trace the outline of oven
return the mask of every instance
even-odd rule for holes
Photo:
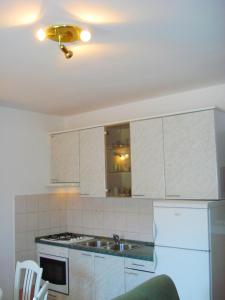
[[[69,254],[67,248],[60,247],[43,244],[38,244],[37,250],[38,252],[38,262],[40,266],[43,270],[42,279],[49,282],[49,290],[69,295]]]

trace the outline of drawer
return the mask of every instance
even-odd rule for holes
[[[69,253],[68,248],[61,247],[44,244],[37,244],[37,252],[40,253],[52,255],[57,256],[68,258],[69,257]]]
[[[140,270],[141,271],[154,272],[155,266],[153,261],[149,261],[137,259],[129,258],[125,258],[125,268]]]

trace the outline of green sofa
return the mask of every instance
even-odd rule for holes
[[[140,285],[128,292],[118,297],[113,299],[114,300],[179,300],[179,298],[174,282],[168,276],[164,275],[159,275],[161,276],[156,276]]]

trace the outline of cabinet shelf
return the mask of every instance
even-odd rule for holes
[[[128,145],[119,145],[109,146],[105,149],[110,150],[114,150],[126,148],[130,148],[130,147],[129,143]]]
[[[112,172],[108,172],[106,173],[110,175],[119,174],[125,174],[130,175],[131,173],[131,171],[113,171]]]

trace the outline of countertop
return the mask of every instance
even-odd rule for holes
[[[137,248],[129,250],[125,250],[121,252],[107,249],[94,247],[86,246],[79,245],[79,243],[67,244],[60,244],[56,242],[52,241],[44,241],[40,239],[47,237],[46,236],[42,236],[40,237],[36,237],[34,242],[38,243],[61,247],[72,249],[80,250],[90,252],[99,253],[117,256],[143,260],[149,261],[153,261],[154,245],[154,244],[150,242],[146,242],[130,240],[121,240],[122,243],[129,243],[139,245]],[[107,237],[99,236],[95,236],[91,235],[96,239],[110,239]]]

